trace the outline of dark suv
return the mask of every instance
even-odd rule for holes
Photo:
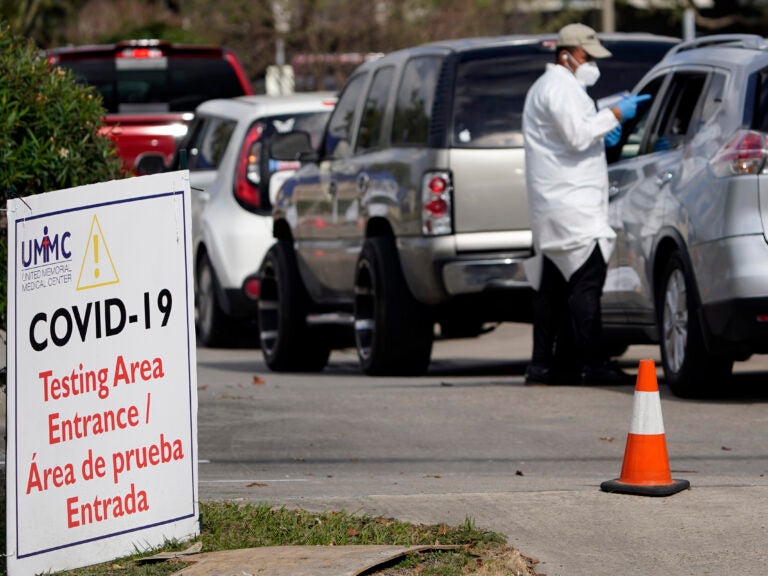
[[[240,61],[233,51],[225,47],[176,44],[155,40],[135,40],[111,44],[54,48],[46,52],[50,63],[71,69],[78,81],[95,89],[101,96],[107,112],[105,132],[116,142],[119,154],[128,168],[139,173],[163,171],[171,162],[177,142],[185,135],[194,111],[199,104],[212,98],[224,98],[253,94],[253,89]]]
[[[521,264],[531,253],[521,125],[523,103],[528,89],[554,59],[555,35],[479,38],[440,42],[395,52],[359,67],[350,77],[330,118],[321,148],[281,189],[273,215],[277,244],[266,254],[261,273],[260,323],[262,348],[267,364],[274,370],[317,370],[325,366],[332,346],[345,344],[339,333],[345,326],[356,344],[363,371],[372,374],[424,372],[429,364],[436,322],[443,338],[477,336],[496,322],[529,320],[531,292]],[[600,36],[614,57],[600,62],[604,74],[591,95],[597,99],[630,89],[677,41],[671,38],[632,34]]]

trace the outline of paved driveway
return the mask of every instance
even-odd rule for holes
[[[736,365],[735,390],[717,401],[679,400],[661,386],[662,408],[673,477],[691,480],[692,489],[664,499],[601,493],[600,482],[619,476],[633,403],[634,387],[525,387],[522,376],[530,351],[530,326],[506,325],[478,339],[437,343],[431,371],[421,378],[371,378],[360,375],[352,352],[335,353],[328,368],[319,375],[270,373],[255,350],[198,350],[199,410],[200,496],[204,499],[235,499],[316,510],[341,509],[427,523],[460,523],[470,516],[477,525],[504,533],[524,554],[539,558],[541,574],[567,576],[674,574],[764,576],[768,559],[765,549],[768,502],[768,426],[768,363],[764,357]],[[627,370],[634,371],[640,358],[659,359],[654,347],[632,347],[622,360]]]

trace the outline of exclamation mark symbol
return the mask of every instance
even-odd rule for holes
[[[94,235],[93,237],[94,259],[94,263],[97,265],[99,264],[99,239],[98,235]],[[100,273],[98,266],[97,266],[94,271],[94,275],[98,280]]]

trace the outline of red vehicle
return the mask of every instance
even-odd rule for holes
[[[156,40],[133,40],[113,44],[55,48],[46,52],[50,63],[71,69],[80,83],[93,87],[102,97],[107,113],[104,131],[114,140],[127,168],[137,174],[147,174],[163,171],[171,163],[177,141],[184,137],[196,107],[205,100],[254,94],[251,83],[237,55],[226,47],[177,44]]]

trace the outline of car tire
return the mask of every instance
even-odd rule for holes
[[[429,309],[412,296],[405,281],[393,239],[388,237],[377,237],[366,240],[357,263],[355,282],[354,318],[355,328],[355,341],[362,370],[369,375],[416,375],[426,373],[430,360],[434,336],[434,326]]]
[[[265,256],[260,270],[261,286],[258,317],[262,354],[267,365],[272,371],[316,372],[322,370],[327,364],[331,350],[329,339],[324,337],[324,330],[320,327],[309,326],[306,321],[311,301],[299,274],[295,252],[290,242],[282,240],[274,244]]]
[[[733,366],[733,359],[727,356],[713,355],[706,350],[703,332],[698,313],[698,305],[694,294],[695,286],[692,276],[679,252],[674,252],[668,261],[663,275],[657,299],[657,313],[662,364],[667,384],[676,396],[687,398],[699,398],[711,396],[723,386],[730,377]]]
[[[198,261],[195,277],[195,322],[198,340],[206,347],[227,347],[233,345],[240,332],[240,327],[238,322],[224,312],[218,299],[219,285],[217,276],[210,260],[206,253],[202,253]]]

